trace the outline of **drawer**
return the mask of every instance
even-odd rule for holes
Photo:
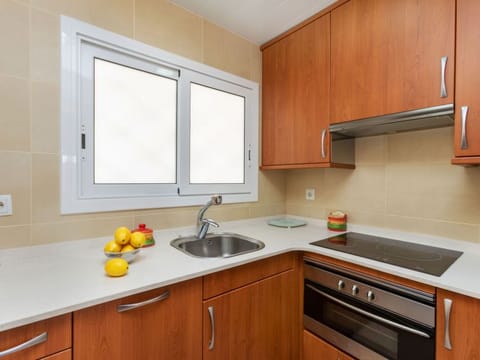
[[[295,260],[298,257],[296,253],[289,253],[243,265],[219,272],[204,276],[203,298],[207,299],[212,297],[266,278],[291,269],[295,266]]]
[[[2,360],[14,360],[39,359],[66,349],[71,348],[71,314],[64,315],[41,321],[5,331],[0,333],[0,355],[17,346],[24,344],[24,348],[2,357]],[[38,338],[38,343],[32,344],[34,338]]]

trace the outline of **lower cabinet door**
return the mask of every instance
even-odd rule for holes
[[[456,293],[441,289],[437,289],[436,346],[436,360],[480,360],[480,346],[479,342],[480,326],[480,300]]]
[[[220,295],[204,302],[204,330],[203,359],[234,360],[256,359],[269,360],[299,360],[299,340],[301,333],[299,299],[298,277],[295,271],[291,270]]]
[[[73,315],[73,344],[75,360],[147,360],[151,359],[160,360],[190,360],[201,359],[202,353],[202,280],[200,278],[131,296],[77,311]]]
[[[333,346],[324,341],[308,331],[304,330],[303,343],[303,360],[353,360],[353,358],[346,354],[342,352]]]

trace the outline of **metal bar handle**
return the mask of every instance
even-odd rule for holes
[[[463,149],[463,150],[468,148],[467,136],[466,131],[466,125],[468,113],[468,106],[462,106],[461,109],[461,149]]]
[[[316,288],[311,285],[307,284],[306,286],[313,290],[332,301],[349,309],[372,319],[402,330],[427,338],[431,337],[430,335],[422,331],[403,325],[398,323],[370,313],[357,307],[347,303],[332,296]]]
[[[444,347],[449,350],[452,350],[452,347],[450,337],[450,318],[451,310],[453,303],[454,302],[450,299],[446,298],[444,300],[444,304],[445,324],[444,343]]]
[[[117,312],[123,312],[131,310],[148,305],[153,303],[162,301],[168,298],[170,294],[168,290],[156,297],[148,300],[137,303],[129,304],[118,305],[117,308]]]
[[[208,344],[208,348],[209,350],[213,350],[215,345],[215,321],[214,308],[213,306],[209,306],[208,308],[208,312],[210,320],[211,328],[211,336]]]
[[[8,349],[1,351],[0,352],[0,358],[3,357],[7,356],[20,351],[27,349],[36,345],[47,341],[48,337],[48,334],[49,333],[45,332],[23,343]]]
[[[323,129],[321,135],[321,153],[322,159],[325,159],[326,157],[325,141],[326,137],[326,129]]]
[[[449,95],[447,95],[446,82],[446,67],[448,58],[449,57],[445,56],[441,58],[441,89],[440,96],[441,98],[445,98]]]

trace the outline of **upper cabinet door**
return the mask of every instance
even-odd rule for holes
[[[455,11],[455,0],[353,0],[333,10],[331,14],[331,82],[331,122],[335,123],[453,103]],[[443,57],[447,57],[444,71],[442,67]]]
[[[329,151],[328,140],[330,72],[330,13],[319,18],[271,45],[263,50],[263,86],[262,97],[263,101],[262,132],[262,168],[285,167],[301,167],[308,164],[325,163],[329,161]]]
[[[480,14],[480,2],[477,0],[457,0],[457,37],[456,42],[457,46],[456,51],[456,91],[455,144],[455,157],[466,157],[462,159],[454,159],[453,163],[480,163],[480,119],[480,78],[479,74],[480,64],[480,28],[479,24]],[[478,157],[475,159],[470,157]]]

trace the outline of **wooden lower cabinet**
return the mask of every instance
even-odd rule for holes
[[[202,359],[202,279],[201,278],[142,293],[77,311],[73,313],[73,336],[74,360],[112,360],[152,359],[159,360],[189,360]],[[119,312],[124,305],[132,305],[130,310]]]
[[[71,353],[69,357],[51,357],[51,355],[63,350],[71,348],[71,314],[66,314],[9,330],[0,332],[0,357],[4,360],[16,360],[47,359],[64,360],[71,359]],[[25,344],[25,349],[16,351],[10,355],[6,355],[5,352],[21,344]],[[31,346],[26,346],[27,342],[35,338],[38,338],[38,344]]]
[[[271,360],[298,360],[300,347],[299,340],[301,332],[298,281],[298,271],[290,270],[212,298],[205,301],[203,307],[204,315],[204,328],[203,359],[236,360],[254,359]]]
[[[303,339],[303,360],[352,360],[355,359],[346,354],[342,352],[333,346],[319,338],[313,334],[306,330],[304,330]]]
[[[480,327],[480,300],[444,290],[438,288],[437,293],[437,300],[436,355],[436,360],[480,360],[480,345],[479,341]],[[445,348],[445,340],[446,334],[445,329],[448,322],[447,334],[449,333],[451,349]],[[450,304],[450,312],[449,317],[447,314],[448,304]]]

